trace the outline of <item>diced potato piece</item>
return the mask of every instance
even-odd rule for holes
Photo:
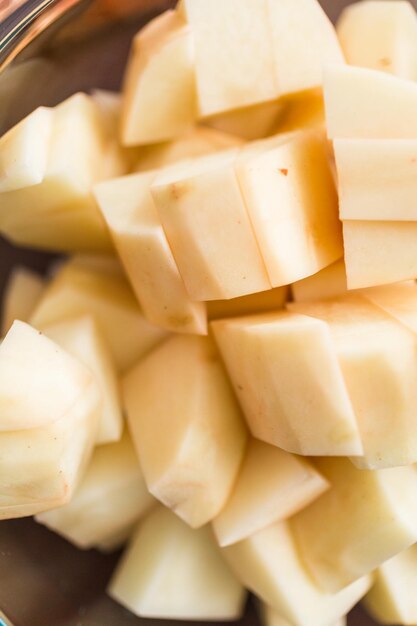
[[[344,10],[337,24],[337,33],[347,61],[349,64],[387,72],[406,79],[417,80],[417,15],[411,3],[407,1],[366,0],[349,6]]]
[[[167,238],[191,299],[198,301],[228,299],[266,290],[271,287],[252,227],[234,169],[238,151],[230,150],[172,166],[157,177],[151,189]]]
[[[133,440],[138,452],[145,478],[150,492],[183,519],[192,527],[201,526],[215,517],[224,506],[230,494],[243,457],[246,441],[246,432],[240,412],[214,345],[210,339],[201,337],[175,336],[156,349],[127,374],[123,382],[124,405],[126,409]]]
[[[12,272],[7,284],[3,298],[2,313],[2,335],[6,334],[15,320],[27,322],[38,302],[45,287],[45,281],[40,275],[24,267],[16,267]]]
[[[96,448],[85,473],[71,501],[66,505],[43,513],[37,516],[37,521],[60,534],[80,548],[89,549],[124,533],[144,515],[148,512],[155,502],[154,498],[148,493],[140,468],[139,463],[128,434],[126,432],[120,441]]]
[[[123,421],[119,386],[115,369],[109,350],[100,333],[94,318],[90,316],[76,317],[47,327],[43,330],[47,336],[66,351],[86,365],[93,373],[100,390],[102,398],[102,406],[97,437],[97,444],[101,444],[118,441],[122,435]]]
[[[91,193],[92,184],[104,177],[103,154],[107,145],[96,106],[86,94],[78,93],[56,107],[52,112],[53,120],[45,171],[41,180],[34,184],[0,194],[0,229],[3,234],[21,244],[43,247],[54,250],[107,250],[112,247],[105,223],[96,206]],[[27,157],[15,128],[11,132],[15,142],[6,143],[3,159],[7,159],[7,152],[20,162],[14,167],[22,167]]]
[[[205,119],[204,124],[219,130],[242,138],[246,140],[250,141],[266,137],[273,133],[282,117],[286,106],[278,100],[254,105],[233,110]]]
[[[140,173],[102,183],[95,188],[96,198],[110,229],[114,242],[133,288],[149,321],[168,330],[187,333],[207,334],[206,308],[204,302],[192,302],[188,295],[169,246],[150,192],[150,187],[156,176],[156,171]]]
[[[223,560],[208,526],[198,530],[191,529],[168,510],[161,507],[149,515],[140,525],[130,545],[118,566],[109,586],[108,593],[135,614],[141,617],[220,621],[238,619],[242,614],[245,597],[244,589],[236,580]]]
[[[124,528],[119,532],[115,533],[103,540],[96,543],[95,548],[102,552],[106,554],[111,553],[118,550],[126,544],[130,539],[137,527],[137,522],[132,525],[128,527]]]
[[[339,186],[340,217],[344,220],[411,221],[417,221],[417,140],[337,139],[334,144]]]
[[[22,322],[16,321],[0,346],[0,438],[1,442],[0,475],[0,519],[32,515],[46,509],[65,504],[70,498],[90,456],[97,431],[100,406],[100,394],[92,373],[83,365],[33,328]]]
[[[166,336],[163,331],[150,325],[144,318],[129,286],[124,278],[97,270],[68,265],[58,272],[48,286],[30,320],[32,325],[41,329],[59,322],[84,315],[93,316],[110,349],[117,371],[124,371]]]
[[[213,523],[214,532],[220,545],[225,546],[235,543],[276,522],[286,519],[312,502],[328,488],[328,482],[306,461],[268,444],[252,439],[250,442],[229,500]]]
[[[311,300],[320,300],[330,298],[344,294],[347,290],[346,273],[345,265],[343,260],[339,260],[313,275],[302,280],[296,282],[291,286],[293,297],[296,302],[301,302]]]
[[[285,285],[315,273],[339,258],[343,252],[341,228],[338,216],[337,195],[328,161],[326,145],[322,136],[313,132],[306,132],[282,137],[280,145],[269,148],[260,143],[260,153],[253,152],[256,146],[249,145],[247,150],[243,150],[237,165],[237,172],[250,217],[266,266],[272,286]]]
[[[134,167],[135,171],[139,172],[164,167],[182,160],[198,157],[225,149],[232,148],[243,144],[243,140],[238,137],[220,131],[213,128],[207,128],[203,126],[196,126],[186,133],[172,141],[154,145],[142,146],[138,153],[138,157]]]
[[[413,281],[412,281],[370,289],[362,291],[362,295],[374,304],[396,319],[413,332],[417,334],[417,284]]]
[[[383,563],[375,572],[374,583],[364,600],[366,607],[378,622],[385,624],[417,624],[417,600],[415,591],[417,582],[417,544],[409,548]]]
[[[321,459],[316,461],[316,466],[332,485],[319,499],[292,518],[292,522],[300,552],[303,556],[303,560],[320,586],[330,591],[337,591],[375,569],[385,561],[416,542],[417,532],[417,501],[415,495],[417,487],[417,473],[414,467],[401,467],[372,471],[356,469],[347,459]]]
[[[345,258],[347,281],[349,289],[354,289],[394,283],[417,277],[417,256],[416,252],[417,222],[393,221],[352,221],[343,222]]]
[[[155,19],[136,35],[127,68],[123,90],[121,130],[122,143],[127,146],[160,142],[169,140],[180,135],[190,128],[197,116],[197,106],[194,71],[193,42],[190,29],[175,11],[167,11]]]
[[[336,593],[324,592],[316,586],[304,567],[301,555],[298,551],[289,522],[279,522],[234,545],[223,548],[222,552],[238,579],[293,626],[310,626],[314,624],[325,626],[345,615],[368,590],[371,582],[369,577],[364,577]],[[321,530],[328,529],[326,524]]]
[[[292,626],[289,622],[283,618],[273,609],[264,604],[262,604],[260,612],[261,621],[264,626]],[[347,626],[346,617],[343,617],[338,620],[331,625],[333,626]]]
[[[208,318],[212,320],[239,316],[268,311],[276,311],[283,308],[288,297],[289,293],[288,287],[279,287],[265,291],[227,300],[215,300],[207,303],[207,310]]]
[[[306,316],[284,312],[212,322],[212,327],[237,395],[240,401],[250,428],[255,437],[294,453],[305,455],[361,455],[363,450],[354,414],[333,345],[329,329],[325,323]]]
[[[323,128],[325,124],[325,115],[323,94],[321,89],[313,89],[302,93],[282,98],[280,102],[283,109],[282,114],[277,124],[274,129],[275,133],[289,132],[302,129]]]
[[[381,139],[417,139],[417,83],[370,69],[338,65],[326,69],[324,75],[324,89],[328,138]]]
[[[39,107],[0,138],[0,193],[12,191],[41,183],[46,173],[53,123],[53,110],[45,107]]]

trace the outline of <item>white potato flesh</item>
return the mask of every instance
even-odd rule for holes
[[[304,566],[302,555],[298,551],[297,545],[289,522],[278,522],[240,542],[222,549],[224,555],[233,572],[243,585],[253,592],[293,626],[328,626],[347,613],[369,589],[372,580],[368,575],[334,593],[322,590],[317,587]]]
[[[356,469],[347,459],[323,459],[316,460],[316,466],[332,485],[319,499],[293,517],[292,522],[298,546],[306,566],[318,585],[329,591],[337,591],[374,570],[385,561],[416,542],[417,532],[417,502],[415,496],[417,485],[417,473],[414,467],[399,467],[372,471]]]
[[[343,260],[339,260],[323,269],[313,275],[302,280],[298,281],[291,285],[292,294],[295,301],[300,302],[311,300],[320,300],[335,297],[343,294],[347,292],[346,272]]]
[[[280,614],[270,607],[263,603],[260,609],[260,615],[261,621],[264,626],[292,626],[286,619],[282,618]],[[330,626],[347,626],[347,622],[346,617],[342,617]]]
[[[284,104],[279,100],[235,109],[203,120],[204,124],[212,128],[241,138],[248,141],[255,140],[266,137],[272,134],[279,123],[286,108]]]
[[[233,544],[274,523],[288,518],[321,495],[329,486],[327,482],[308,461],[295,456],[280,449],[252,438],[249,444],[231,494],[225,506],[213,522],[213,528],[220,546]]]
[[[70,502],[58,508],[48,511],[37,516],[37,521],[60,534],[80,548],[87,549],[97,546],[106,541],[114,541],[132,528],[135,523],[150,510],[155,503],[154,499],[148,492],[141,472],[139,461],[126,431],[120,441],[96,448],[88,466]]]
[[[95,187],[95,196],[107,223],[131,284],[147,318],[151,323],[171,331],[196,334],[207,334],[206,308],[204,303],[191,301],[188,295],[174,259],[156,210],[150,190],[151,185],[156,176],[155,170],[105,182]]]
[[[353,410],[327,325],[323,322],[306,316],[282,312],[212,322],[212,327],[236,393],[244,411],[250,429],[255,437],[294,453],[304,455],[361,455],[363,450]]]
[[[6,334],[15,320],[19,320],[24,322],[28,321],[42,294],[46,285],[45,280],[37,273],[23,266],[17,266],[12,271],[4,292],[2,307],[2,336]]]
[[[417,285],[415,281],[406,281],[406,282],[369,289],[362,292],[362,295],[400,322],[410,330],[417,334]]]
[[[244,610],[245,590],[235,578],[224,561],[208,526],[194,531],[167,509],[158,508],[141,523],[131,543],[113,575],[108,591],[112,598],[124,605],[135,614],[141,617],[218,621],[238,619]]]
[[[246,441],[246,431],[242,417],[213,342],[208,338],[179,335],[170,339],[152,352],[127,374],[123,382],[123,400],[133,441],[137,449],[146,482],[151,493],[193,527],[200,527],[215,517],[225,504],[230,494],[243,457]]]
[[[210,320],[241,316],[268,311],[276,311],[282,309],[289,296],[289,291],[288,287],[278,287],[269,290],[227,300],[216,300],[207,302],[207,315]]]

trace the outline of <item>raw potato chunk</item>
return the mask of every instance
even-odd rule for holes
[[[128,434],[125,432],[121,441],[96,448],[85,473],[71,501],[65,505],[37,516],[37,521],[60,534],[80,548],[87,549],[97,546],[106,541],[113,540],[130,530],[137,521],[150,510],[156,501],[148,492],[140,468],[139,463]]]
[[[340,216],[342,220],[410,221],[417,221],[417,139],[406,140],[360,139],[336,139],[334,144],[339,187]]]
[[[335,592],[372,571],[385,561],[416,542],[417,532],[417,501],[415,497],[417,485],[417,473],[414,467],[401,467],[372,471],[356,469],[347,459],[321,459],[316,461],[317,468],[331,483],[331,488],[315,502],[292,518],[292,522],[299,549],[303,556],[304,562],[319,585],[324,589]]]
[[[402,0],[367,0],[349,6],[344,10],[337,24],[337,33],[348,64],[383,71],[410,80],[417,80],[417,15],[410,2]]]
[[[165,329],[177,332],[201,334],[207,334],[206,308],[204,302],[191,302],[174,259],[156,210],[150,189],[156,175],[155,171],[140,173],[102,183],[95,188],[95,196],[106,220],[127,274],[145,315],[150,322]]]
[[[328,161],[326,144],[322,136],[313,132],[306,132],[274,138],[270,144],[260,142],[258,154],[254,144],[243,150],[237,165],[237,175],[271,283],[273,287],[285,285],[315,273],[340,258],[343,252],[341,227],[338,218],[337,195]],[[275,147],[272,142],[279,143]]]
[[[230,134],[202,126],[196,126],[189,131],[172,141],[154,145],[142,146],[138,151],[138,156],[134,167],[134,171],[141,172],[167,166],[182,160],[198,157],[222,150],[239,146],[243,144],[243,140]]]
[[[340,65],[326,68],[324,75],[324,89],[328,138],[379,139],[417,139],[417,83],[385,74],[376,70]]]
[[[44,333],[52,340],[73,356],[82,362],[93,372],[102,397],[102,406],[97,437],[97,445],[118,441],[122,435],[123,423],[119,386],[115,369],[109,350],[100,333],[97,324],[92,316],[86,316],[63,321],[45,328]]]
[[[413,625],[417,623],[417,600],[415,591],[417,582],[417,545],[413,546],[395,556],[384,563],[376,570],[373,585],[364,600],[366,607],[375,619],[384,624],[396,624]]]
[[[260,612],[261,621],[264,626],[292,626],[288,621],[283,618],[273,609],[262,603],[261,607]],[[330,626],[347,626],[346,617],[342,617]]]
[[[17,243],[62,251],[85,250],[96,250],[101,251],[111,249],[111,242],[104,222],[91,194],[91,185],[105,176],[103,155],[107,145],[97,107],[87,94],[78,93],[63,102],[52,110],[52,126],[43,176],[34,184],[0,193],[0,229],[2,233]],[[23,168],[28,158],[22,136],[25,126],[23,121],[0,140],[0,152],[2,161],[12,158],[16,161],[15,168]]]
[[[233,110],[205,119],[203,123],[210,127],[242,138],[246,140],[250,141],[266,137],[272,134],[280,121],[285,110],[285,105],[279,100],[254,105]]]
[[[238,583],[223,560],[209,527],[196,530],[192,530],[167,509],[158,508],[141,523],[131,543],[113,575],[108,591],[111,597],[122,604],[139,617],[218,621],[239,619],[243,611],[245,596],[244,588]]]
[[[417,222],[393,221],[352,221],[344,221],[343,228],[346,269],[348,288],[353,289],[383,285],[416,278],[417,274],[417,250],[416,246],[417,230]]]
[[[38,328],[43,328],[59,322],[84,315],[92,315],[109,347],[117,370],[122,372],[164,338],[164,332],[148,323],[143,317],[133,293],[123,277],[91,268],[76,266],[70,264],[59,271],[52,280],[31,317],[31,324]]]
[[[157,177],[151,189],[167,238],[190,298],[198,301],[227,299],[266,290],[271,287],[246,208],[234,169],[238,151],[230,150],[172,166]]]
[[[150,354],[128,373],[123,382],[124,403],[133,440],[138,452],[145,478],[150,492],[192,527],[199,527],[214,518],[224,506],[230,494],[243,457],[246,441],[246,430],[237,404],[214,345],[210,339],[201,337],[177,336],[170,339]]]
[[[345,265],[342,259],[325,268],[317,273],[302,280],[295,282],[291,287],[293,297],[296,302],[301,302],[311,300],[320,300],[335,297],[343,294],[347,292],[346,272]]]
[[[212,523],[219,545],[226,546],[235,543],[276,522],[286,519],[312,502],[328,488],[328,482],[306,461],[268,444],[252,439],[249,443],[242,465],[230,497],[220,514]]]
[[[406,282],[365,290],[362,293],[367,299],[393,317],[410,330],[417,335],[417,285],[415,281]]]
[[[22,322],[15,322],[0,347],[0,438],[1,442],[0,475],[0,519],[32,515],[44,510],[65,504],[70,498],[89,459],[97,432],[101,398],[98,387],[91,372],[83,365],[33,328]]]
[[[304,129],[323,129],[325,124],[325,113],[322,89],[313,89],[302,93],[288,96],[280,100],[283,109],[282,114],[278,122],[274,129],[274,133],[281,133]]]
[[[370,577],[364,577],[336,593],[329,593],[318,588],[305,569],[288,522],[279,522],[256,533],[247,539],[221,550],[239,580],[293,626],[327,626],[346,614],[366,592],[370,585]]]
[[[121,125],[122,143],[127,146],[163,142],[179,136],[189,129],[197,117],[197,106],[194,71],[193,46],[191,31],[175,11],[167,11],[155,19],[136,35],[128,64],[124,82]]]
[[[248,315],[254,313],[269,311],[276,311],[283,308],[288,298],[289,292],[288,287],[278,287],[276,288],[242,297],[225,300],[211,301],[207,303],[207,313],[210,320]]]
[[[2,311],[2,335],[6,334],[15,320],[27,322],[30,317],[40,298],[45,287],[45,281],[40,275],[24,267],[16,267],[12,272],[7,284],[3,298]]]
[[[305,455],[361,455],[363,450],[353,411],[333,345],[329,329],[325,323],[306,316],[282,312],[213,322],[212,327],[237,395],[244,411],[250,429],[255,437],[294,453]]]

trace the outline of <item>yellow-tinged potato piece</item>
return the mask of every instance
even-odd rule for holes
[[[140,469],[139,462],[127,432],[126,431],[120,441],[96,448],[84,475],[69,503],[56,509],[48,511],[37,516],[37,521],[60,534],[80,548],[89,549],[109,540],[113,541],[131,529],[143,515],[147,513],[156,502],[148,492]]]
[[[417,83],[412,81],[395,77],[376,70],[343,65],[326,67],[324,74],[324,90],[328,138],[379,139],[417,139]]]
[[[227,300],[216,300],[207,302],[207,315],[210,320],[248,315],[261,312],[270,311],[276,311],[283,308],[288,298],[289,292],[289,287],[279,287],[265,291]]]
[[[174,165],[159,174],[151,188],[152,194],[171,249],[191,299],[199,301],[228,299],[266,290],[271,287],[264,264],[250,221],[234,168],[239,150],[233,149]]]
[[[102,183],[95,188],[95,196],[106,220],[129,279],[146,317],[150,322],[169,330],[177,332],[200,334],[207,334],[206,308],[204,302],[193,302],[188,295],[169,246],[151,195],[150,188],[156,176],[155,170],[116,179]]]
[[[260,615],[261,621],[264,626],[292,626],[288,621],[280,616],[275,610],[263,603],[261,603],[260,611]],[[342,617],[330,626],[347,626],[347,622],[346,617]]]
[[[222,558],[209,527],[193,530],[168,510],[161,507],[150,514],[139,526],[109,585],[108,592],[111,597],[140,617],[219,621],[239,619],[244,609],[245,590],[235,578]]]
[[[195,87],[193,41],[190,29],[175,11],[167,11],[155,19],[136,35],[127,67],[123,89],[121,128],[122,143],[127,146],[163,142],[179,136],[190,128],[197,116],[197,101]]]
[[[157,348],[128,373],[123,382],[123,399],[133,440],[138,452],[145,478],[150,492],[192,527],[199,527],[214,518],[224,506],[230,494],[243,457],[246,441],[246,431],[242,417],[213,342],[207,337],[175,336]]]
[[[411,221],[417,221],[417,139],[384,140],[380,139],[335,139],[334,147],[338,177],[340,213],[341,220]]]
[[[292,294],[295,301],[300,302],[311,300],[320,300],[335,297],[343,294],[347,292],[346,271],[343,259],[342,259],[321,270],[317,273],[302,280],[298,281],[291,285]]]
[[[363,450],[353,410],[334,348],[330,332],[325,322],[302,315],[282,312],[217,321],[212,323],[213,331],[251,431],[255,437],[294,453],[305,455],[361,455]]]
[[[0,519],[32,515],[46,509],[65,504],[70,498],[89,459],[96,436],[101,400],[99,389],[91,371],[43,335],[25,323],[16,321],[0,346],[0,411],[1,415],[0,500]]]
[[[203,126],[195,126],[189,131],[172,141],[153,145],[143,146],[138,150],[138,154],[136,162],[134,166],[134,171],[139,172],[165,167],[179,161],[198,157],[222,150],[239,146],[243,144],[243,140],[231,134],[212,128],[207,128]]]
[[[38,274],[27,268],[17,266],[12,272],[7,284],[3,298],[2,311],[2,335],[5,335],[15,320],[27,322],[30,317],[40,298],[45,287],[45,280]]]
[[[378,70],[399,76],[406,79],[417,80],[417,15],[411,3],[404,0],[365,0],[346,7],[337,24],[337,32],[346,60],[349,64]]]
[[[372,571],[385,561],[416,542],[417,532],[417,501],[415,497],[417,485],[417,473],[415,467],[399,467],[372,471],[356,469],[347,459],[324,459],[316,460],[317,469],[331,482],[331,488],[316,501],[292,518],[292,524],[303,561],[319,585],[330,591],[337,591]]]
[[[317,318],[327,324],[353,408],[363,447],[363,456],[352,461],[360,467],[372,469],[410,464],[417,461],[417,433],[414,427],[417,410],[417,340],[416,335],[381,309],[359,295],[350,295],[333,300],[289,305],[292,311]]]
[[[100,390],[102,398],[102,406],[97,437],[97,445],[118,441],[122,435],[123,421],[119,385],[115,368],[108,348],[98,328],[97,324],[92,316],[84,316],[77,318],[72,318],[46,327],[43,332],[57,344],[87,366],[93,373]]]
[[[375,572],[373,586],[364,599],[365,606],[374,618],[383,624],[397,624],[412,625],[417,623],[417,600],[415,591],[417,582],[417,545],[414,545],[383,563]]]
[[[215,116],[203,119],[203,122],[210,127],[236,136],[249,141],[266,137],[274,133],[287,107],[279,100],[262,103],[225,112]]]
[[[293,626],[329,625],[346,614],[367,591],[371,582],[370,577],[364,577],[334,593],[324,591],[317,587],[304,567],[302,555],[298,551],[289,522],[279,522],[254,534],[250,537],[240,542],[222,549],[224,556],[239,580]],[[327,528],[326,524],[321,530],[325,532]]]
[[[353,289],[389,284],[416,278],[417,274],[417,249],[415,244],[417,236],[417,222],[395,221],[374,221],[348,220],[343,223],[343,231],[347,280],[348,288]]]
[[[313,89],[283,98],[279,101],[282,107],[282,113],[274,129],[274,133],[281,133],[304,129],[313,129],[311,128],[322,129],[325,125],[325,113],[322,89]]]
[[[392,285],[388,285],[376,288],[364,290],[362,295],[400,322],[414,333],[417,333],[417,284],[413,281],[406,281],[408,282],[399,283]]]
[[[213,528],[220,546],[225,546],[235,543],[276,522],[286,519],[306,506],[324,492],[329,486],[327,482],[308,461],[297,457],[280,449],[257,440],[251,439],[230,497],[220,514],[213,522]]]
[[[285,285],[315,273],[340,258],[343,252],[341,227],[338,217],[337,195],[328,161],[327,149],[323,136],[314,132],[304,132],[275,137],[270,144],[261,142],[257,152],[256,145],[249,144],[248,149],[243,149],[237,164],[237,175],[272,286]]]
[[[30,320],[32,325],[41,329],[59,322],[84,315],[92,315],[96,321],[101,332],[111,352],[117,371],[121,372],[126,369],[164,338],[165,334],[162,330],[150,325],[143,316],[127,281],[121,276],[90,268],[70,265],[59,270],[45,291]]]

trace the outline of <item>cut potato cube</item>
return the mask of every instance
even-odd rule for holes
[[[417,473],[415,467],[401,467],[372,471],[356,469],[347,459],[321,459],[316,461],[317,469],[331,482],[331,488],[316,501],[292,518],[292,522],[299,549],[304,562],[317,582],[324,589],[335,592],[372,571],[385,561],[417,541],[417,501],[415,497],[417,486]]]
[[[127,531],[144,515],[148,512],[156,501],[148,492],[140,469],[139,462],[128,435],[125,431],[121,441],[96,448],[85,473],[70,502],[62,507],[37,515],[37,521],[63,536],[80,548],[89,549],[109,540],[113,541]]]
[[[7,284],[3,298],[2,313],[2,335],[6,334],[15,320],[28,321],[39,300],[45,287],[45,280],[38,274],[24,267],[16,267],[12,272]]]
[[[292,294],[295,301],[300,302],[311,300],[320,300],[335,297],[343,294],[347,292],[346,271],[343,259],[339,260],[313,275],[302,280],[298,281],[291,285]]]
[[[206,308],[204,302],[192,302],[188,295],[169,246],[155,207],[150,188],[157,173],[153,171],[140,174],[136,174],[102,183],[95,188],[95,196],[106,220],[129,279],[143,309],[145,315],[150,322],[169,330],[186,333],[207,334]]]
[[[333,345],[329,329],[325,323],[306,316],[284,312],[212,322],[212,327],[237,395],[241,403],[250,429],[255,437],[294,453],[305,455],[361,455],[363,450],[354,414]]]
[[[282,108],[282,114],[277,124],[274,129],[274,133],[282,133],[316,128],[317,129],[323,129],[325,125],[325,113],[322,89],[313,89],[302,93],[285,97],[280,100]]]
[[[288,298],[289,292],[289,287],[278,287],[266,291],[227,300],[216,300],[207,302],[207,313],[210,320],[234,317],[269,311],[277,311],[283,308]]]
[[[393,221],[352,221],[343,222],[343,229],[346,269],[348,288],[353,289],[389,284],[416,278],[417,274],[417,249],[415,244],[417,239],[417,222]]]
[[[219,515],[212,523],[219,545],[225,546],[235,543],[276,522],[286,519],[306,506],[324,492],[328,487],[327,481],[306,461],[268,444],[252,439],[249,444],[235,484],[229,499]]]
[[[245,596],[244,588],[238,583],[224,561],[208,527],[197,530],[192,530],[167,509],[158,508],[141,523],[131,543],[113,575],[108,591],[112,598],[119,602],[139,617],[218,621],[239,619],[243,611]]]
[[[144,319],[129,285],[123,277],[84,267],[67,265],[60,270],[52,280],[31,317],[31,324],[41,329],[59,322],[84,315],[92,315],[109,347],[117,370],[122,372],[164,338],[165,332],[151,325]]]
[[[128,373],[123,382],[124,403],[133,440],[138,452],[145,478],[150,492],[192,527],[199,527],[216,517],[229,497],[243,457],[246,441],[246,432],[242,417],[214,345],[210,339],[201,337],[177,336],[170,339],[150,354]]]
[[[190,29],[175,11],[167,11],[155,19],[136,35],[126,71],[123,93],[121,129],[122,143],[127,146],[162,142],[181,135],[191,127],[197,116],[197,103],[195,87],[193,48],[193,42]]]
[[[208,118],[204,119],[204,123],[210,127],[236,136],[246,140],[250,141],[266,137],[273,134],[279,123],[285,110],[285,105],[279,100],[258,104],[233,110]]]
[[[292,626],[288,621],[280,616],[275,610],[263,603],[261,607],[260,612],[261,621],[264,626]],[[330,626],[347,626],[347,622],[346,617],[342,617]]]
[[[417,623],[417,600],[415,592],[417,581],[417,545],[414,545],[383,563],[375,572],[373,586],[364,599],[365,606],[374,618],[383,624],[397,624],[412,625]]]
[[[328,138],[379,139],[417,139],[417,82],[401,79],[372,69],[338,65],[326,68],[324,76],[324,89]]]
[[[370,577],[364,577],[336,593],[324,592],[316,586],[304,567],[301,555],[298,551],[289,522],[279,522],[234,545],[223,548],[222,552],[236,576],[246,587],[257,595],[293,626],[310,626],[314,624],[325,626],[345,615],[367,591],[370,585]]]
[[[344,10],[337,24],[337,33],[348,64],[384,71],[409,80],[417,80],[417,15],[411,3],[403,0],[366,0],[349,6]]]
[[[83,365],[43,335],[23,322],[15,322],[0,347],[0,411],[1,415],[0,502],[0,518],[27,516],[66,503],[70,498],[89,459],[96,436],[101,402],[99,389],[91,372]]]
[[[417,221],[417,140],[336,139],[334,145],[339,187],[340,217],[344,220],[411,221]]]
[[[118,441],[122,435],[123,421],[119,386],[115,369],[109,350],[100,333],[94,318],[90,316],[85,316],[78,318],[73,318],[47,327],[43,330],[47,336],[69,353],[87,366],[93,373],[100,390],[102,398],[102,406],[97,437],[97,445]]]
[[[191,299],[199,301],[227,299],[266,290],[271,287],[251,224],[234,169],[238,151],[230,150],[172,166],[157,177],[151,189],[167,238]]]
[[[417,284],[413,281],[405,282],[366,290],[362,291],[362,295],[400,322],[410,330],[417,335]]]
[[[340,258],[343,252],[341,228],[338,216],[337,195],[328,161],[326,144],[320,135],[310,131],[276,138],[280,144],[267,149],[268,144],[260,143],[260,154],[256,154],[256,143],[243,150],[237,164],[237,175],[271,283],[273,287],[285,285],[315,273]]]

